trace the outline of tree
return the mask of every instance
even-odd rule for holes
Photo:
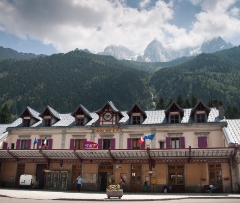
[[[189,97],[187,97],[184,104],[184,108],[191,108],[191,104],[188,98]]]
[[[178,95],[177,100],[177,104],[181,107],[183,107],[183,100],[181,95]]]
[[[0,114],[0,123],[5,124],[7,124],[11,122],[11,115],[7,104],[5,104],[4,107],[3,106]]]
[[[198,102],[197,98],[193,95],[192,94],[191,104],[193,108]]]
[[[165,103],[163,98],[161,97],[158,102],[156,106],[156,109],[165,109],[166,108]]]
[[[172,104],[173,100],[171,97],[170,97],[168,101],[168,107]]]
[[[240,109],[237,108],[237,107],[230,105],[228,105],[225,111],[225,117],[228,119],[235,119],[240,118]]]

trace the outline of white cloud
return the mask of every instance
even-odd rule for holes
[[[141,9],[127,7],[125,0],[50,0],[33,1],[31,0],[2,0],[0,3],[0,29],[26,40],[28,38],[41,41],[46,44],[51,44],[60,52],[67,52],[76,48],[82,49],[86,48],[93,52],[99,52],[109,45],[123,45],[137,53],[142,52],[151,41],[155,38],[159,40],[166,46],[170,44],[176,49],[189,46],[195,46],[200,44],[205,40],[217,36],[235,36],[240,33],[239,8],[234,6],[235,0],[230,0],[226,1],[222,0],[191,0],[192,4],[201,6],[202,12],[196,14],[197,21],[192,24],[192,28],[189,32],[184,28],[168,23],[174,18],[174,0],[167,4],[162,0],[158,0],[154,7],[145,8],[149,5],[150,0],[144,0],[140,2]]]

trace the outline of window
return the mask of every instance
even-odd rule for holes
[[[171,138],[171,148],[180,148],[180,142],[179,138]]]
[[[103,139],[103,149],[109,149],[111,145],[111,139]]]
[[[164,142],[160,141],[159,143],[159,147],[160,149],[164,149]]]
[[[170,123],[179,123],[179,115],[170,115]]]
[[[196,114],[196,121],[197,123],[201,123],[205,122],[205,114]]]
[[[183,148],[181,149],[185,148],[185,139],[182,135],[181,137],[179,136],[175,136],[173,137],[167,137],[166,140],[166,148],[168,149],[172,149],[170,148],[174,149]]]
[[[83,149],[83,140],[81,139],[75,139],[75,149]]]
[[[20,149],[27,149],[28,140],[21,140],[20,145]]]
[[[51,119],[44,119],[44,126],[47,127],[51,126]]]
[[[15,145],[14,143],[11,143],[11,149],[14,149]]]
[[[140,116],[133,116],[132,119],[132,124],[140,124]]]
[[[23,122],[23,127],[30,127],[30,119],[24,119]]]
[[[140,149],[140,146],[139,139],[132,139],[132,149]]]
[[[84,119],[82,118],[76,118],[76,126],[83,126],[84,124]]]

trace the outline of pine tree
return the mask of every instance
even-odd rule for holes
[[[170,97],[168,101],[168,107],[173,103],[173,99]]]
[[[191,108],[191,104],[188,98],[189,97],[187,97],[184,104],[184,108]]]
[[[3,124],[7,124],[11,122],[11,115],[7,104],[5,104],[1,111],[0,118],[0,122]]]
[[[191,107],[193,107],[198,103],[198,99],[193,95],[192,96],[191,103]]]
[[[165,109],[166,108],[165,103],[163,98],[161,97],[158,102],[156,106],[156,109]]]
[[[183,100],[181,95],[178,95],[177,102],[177,104],[181,107],[183,107]]]

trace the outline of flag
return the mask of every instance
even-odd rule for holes
[[[140,145],[144,142],[144,138],[143,140],[142,135],[139,141]]]
[[[154,134],[149,134],[151,135],[146,135],[142,138],[145,140],[146,139],[153,140],[154,136],[156,135]]]
[[[47,145],[47,138],[45,138],[43,143],[46,148]]]
[[[34,145],[35,146],[38,142],[39,141],[35,138],[33,143]]]

